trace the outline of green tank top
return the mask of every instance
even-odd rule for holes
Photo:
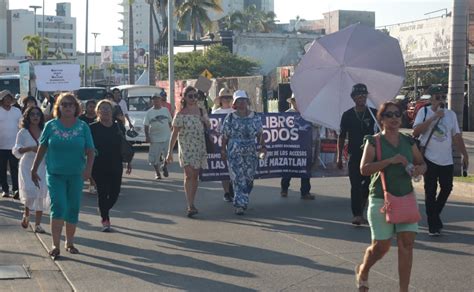
[[[403,196],[413,191],[413,187],[411,178],[406,171],[404,166],[401,164],[392,164],[384,169],[387,188],[388,192],[395,196]],[[380,139],[382,152],[382,160],[390,158],[398,154],[400,154],[407,158],[409,163],[413,163],[413,157],[412,146],[414,143],[414,139],[407,135],[399,133],[400,137],[399,145],[395,147],[387,141],[382,134]],[[377,172],[371,175],[371,180],[369,188],[369,196],[384,199],[382,188],[380,172]],[[375,136],[366,136],[364,139],[364,145],[366,141],[375,147],[376,145]],[[373,160],[377,162],[377,157]]]

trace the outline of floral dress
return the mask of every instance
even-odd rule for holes
[[[222,132],[224,136],[228,139],[227,151],[229,173],[235,193],[233,205],[236,207],[246,208],[249,202],[249,195],[253,187],[253,182],[256,171],[258,165],[258,161],[256,145],[256,137],[263,131],[261,117],[252,112],[247,117],[240,117],[234,113],[228,114],[223,123]]]
[[[178,134],[179,156],[180,167],[191,166],[195,169],[207,169],[208,166],[207,161],[207,155],[204,137],[204,128],[199,115],[191,115],[177,114],[173,120],[172,126],[180,129]]]

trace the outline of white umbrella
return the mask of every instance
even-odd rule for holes
[[[369,92],[368,105],[378,108],[383,102],[393,99],[398,93],[403,83],[405,75],[404,61],[398,41],[382,32],[359,24],[355,24],[335,33],[323,37],[314,41],[311,47],[303,57],[296,69],[291,79],[291,87],[296,99],[297,106],[304,119],[334,129],[339,129],[342,113],[355,105],[350,96],[352,86],[357,83],[366,83]]]

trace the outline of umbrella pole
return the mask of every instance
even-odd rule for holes
[[[380,133],[382,130],[376,118],[373,113],[370,109],[370,106],[368,109],[370,114],[374,120],[375,123]]]

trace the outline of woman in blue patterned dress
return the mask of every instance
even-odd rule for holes
[[[227,115],[223,124],[223,134],[221,155],[224,160],[228,159],[229,173],[235,194],[233,204],[235,208],[235,214],[239,215],[243,215],[249,203],[249,195],[253,186],[253,182],[258,163],[256,140],[260,143],[261,147],[260,151],[260,155],[266,156],[266,150],[262,135],[263,131],[261,118],[249,109],[249,98],[246,92],[242,90],[237,90],[233,96],[233,105],[236,111]]]

